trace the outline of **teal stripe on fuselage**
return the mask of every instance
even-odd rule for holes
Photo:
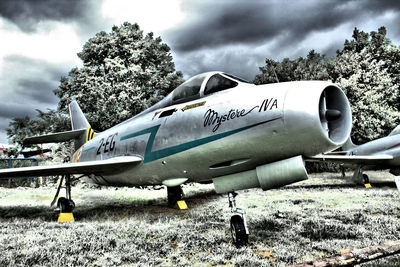
[[[82,152],[87,152],[96,148],[94,146],[83,150]]]
[[[153,141],[154,141],[155,134],[156,134],[160,126],[161,125],[157,125],[147,129],[145,129],[141,131],[126,135],[121,137],[120,139],[121,141],[135,137],[146,134],[150,133],[150,140],[154,134]]]
[[[160,126],[161,125],[154,126],[150,128],[137,132],[123,136],[119,139],[122,141],[142,135],[151,133],[147,144],[143,162],[147,163],[166,157],[185,151],[198,146],[212,142],[237,133],[260,125],[280,119],[281,117],[276,118],[265,121],[233,130],[223,133],[218,134],[195,140],[185,143],[167,148],[156,151],[152,151],[152,149],[156,134]]]

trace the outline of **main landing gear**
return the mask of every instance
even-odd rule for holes
[[[342,178],[345,178],[346,176],[345,172],[345,168],[343,164],[340,164],[339,168],[340,166],[341,175],[342,173]]]
[[[363,180],[363,181],[365,188],[370,188],[371,186],[368,175],[366,174],[362,174]]]
[[[59,185],[55,196],[50,206],[54,206],[57,200],[57,207],[55,210],[60,212],[59,213],[58,222],[69,222],[74,221],[73,213],[72,212],[75,207],[75,203],[73,201],[71,197],[71,180],[72,182],[71,175],[67,174],[61,177]],[[66,197],[63,197],[58,198],[60,191],[61,190],[64,179],[65,179],[65,183]]]
[[[182,199],[183,195],[183,191],[180,185],[179,186],[169,187],[167,185],[167,189],[168,203],[169,207],[171,207],[176,208],[181,210],[183,209],[187,209],[187,206],[184,200]]]
[[[370,188],[372,187],[370,183],[369,178],[367,174],[363,173],[362,166],[358,166],[355,171],[351,180],[357,184],[364,184],[365,188]]]
[[[236,207],[236,203],[235,198],[238,194],[234,192],[232,192],[228,194],[229,202],[229,207],[231,207],[231,212],[236,214],[231,217],[230,225],[233,242],[237,248],[247,244],[248,242],[248,236],[249,234],[246,221],[245,212],[243,209]]]

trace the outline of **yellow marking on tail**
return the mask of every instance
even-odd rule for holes
[[[87,142],[93,139],[95,135],[95,133],[91,127],[89,125],[87,131],[86,142]]]
[[[86,142],[88,142],[89,138],[89,133],[91,129],[91,128],[92,127],[88,126],[87,131]]]

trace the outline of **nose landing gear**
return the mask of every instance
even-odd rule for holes
[[[248,236],[249,234],[246,221],[245,212],[243,209],[236,207],[236,203],[235,198],[238,194],[234,192],[232,192],[228,194],[229,202],[229,207],[231,207],[231,212],[235,214],[231,217],[230,224],[230,226],[233,242],[237,248],[245,245],[248,243]]]

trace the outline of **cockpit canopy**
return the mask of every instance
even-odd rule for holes
[[[152,111],[156,109],[167,107],[172,105],[181,103],[193,100],[221,91],[229,89],[236,87],[240,83],[250,83],[245,80],[226,73],[220,72],[208,72],[206,73],[199,74],[189,79],[183,83],[179,86],[165,98],[147,110],[146,109],[146,113]]]
[[[204,90],[204,95],[208,95],[220,91],[236,87],[238,85],[238,81],[241,82],[248,83],[248,82],[240,78],[224,73],[213,73],[208,72],[194,76],[176,88],[172,93],[172,102],[184,102],[195,99],[200,97],[200,90],[203,84],[206,82]]]

